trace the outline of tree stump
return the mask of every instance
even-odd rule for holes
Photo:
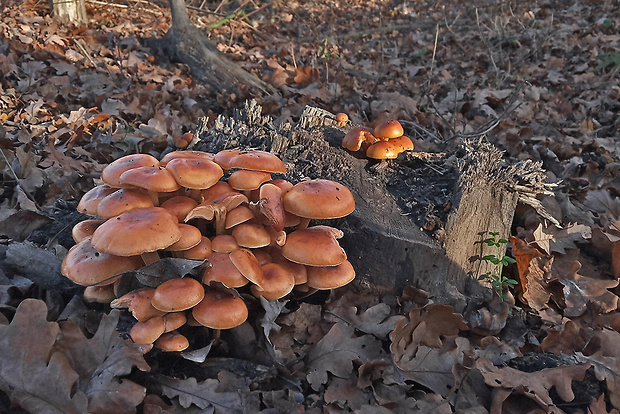
[[[207,127],[205,119],[200,119],[191,149],[213,152],[234,148],[251,148],[273,152],[285,162],[288,171],[285,178],[294,183],[307,179],[323,178],[337,181],[347,186],[356,198],[356,210],[343,219],[331,220],[329,224],[344,230],[345,236],[340,241],[356,271],[356,282],[369,287],[381,287],[399,293],[404,286],[415,286],[430,292],[437,302],[451,304],[460,312],[472,301],[478,303],[490,299],[493,293],[487,284],[477,278],[489,270],[488,264],[479,260],[482,255],[494,253],[481,244],[481,233],[496,231],[506,238],[509,234],[516,203],[524,192],[528,197],[545,191],[544,174],[539,164],[527,163],[505,165],[498,150],[481,139],[463,143],[453,154],[408,153],[395,160],[383,161],[369,160],[360,153],[352,153],[340,147],[342,139],[349,127],[337,128],[334,114],[308,106],[297,123],[275,126],[270,117],[262,116],[260,106],[251,100],[231,117],[218,116],[213,127]],[[523,176],[532,182],[525,184]],[[442,227],[445,222],[445,235]]]

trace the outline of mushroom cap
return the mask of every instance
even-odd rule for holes
[[[199,229],[194,226],[188,224],[180,223],[179,222],[178,227],[181,232],[181,237],[178,241],[163,249],[169,251],[183,251],[188,250],[197,245],[202,241],[202,235]]]
[[[224,150],[220,151],[214,155],[214,160],[222,169],[226,170],[230,170],[230,160],[237,155],[243,151],[236,149],[230,149],[228,150]]]
[[[166,352],[172,352],[183,351],[189,347],[189,342],[187,338],[183,335],[173,330],[174,331],[167,332],[163,334],[154,342],[154,346],[159,349]]]
[[[349,118],[347,114],[345,113],[339,112],[341,113],[337,113],[335,117],[337,122],[342,125],[346,123],[347,122]]]
[[[285,179],[275,179],[268,182],[269,183],[275,185],[281,189],[283,194],[287,192],[291,189],[292,189],[294,185],[289,181]]]
[[[97,212],[98,206],[101,200],[110,194],[114,193],[117,189],[104,184],[95,187],[85,193],[80,200],[77,207],[77,210],[82,213],[91,216],[97,216]]]
[[[351,151],[358,151],[361,147],[363,142],[369,142],[367,141],[375,142],[376,138],[372,135],[371,131],[363,127],[358,126],[353,128],[346,133],[343,139],[342,144],[343,147]]]
[[[127,271],[140,269],[144,264],[139,256],[134,256],[126,257],[105,253],[98,252],[91,243],[91,237],[87,237],[71,248],[65,257],[62,263],[61,270],[62,274],[75,283],[79,285],[103,285],[112,284],[117,278],[113,277]]]
[[[258,248],[266,246],[271,243],[271,237],[268,231],[261,224],[247,223],[242,223],[232,228],[232,235],[240,246],[250,248]]]
[[[121,174],[120,181],[123,186],[133,186],[146,189],[146,190],[156,192],[172,192],[181,188],[170,171],[163,167],[156,167],[146,166],[132,169]]]
[[[212,187],[223,175],[223,171],[221,167],[212,160],[199,158],[177,158],[168,162],[165,168],[169,171],[180,186],[193,189],[204,189]]]
[[[141,322],[148,320],[154,317],[162,316],[166,313],[153,307],[151,301],[156,289],[151,288],[140,288],[127,293],[119,298],[114,300],[110,304],[112,308],[127,308],[132,314],[134,318]]]
[[[354,279],[355,275],[355,270],[349,261],[345,260],[340,264],[336,266],[321,267],[309,266],[307,268],[307,286],[317,289],[332,289],[346,285]]]
[[[281,250],[282,255],[290,261],[310,266],[335,266],[343,262],[346,258],[346,254],[339,244],[336,239],[341,237],[342,233],[340,230],[326,226],[316,226],[308,228],[296,230],[288,235],[285,243]]]
[[[260,188],[259,199],[258,203],[260,212],[267,218],[269,224],[277,233],[284,229],[286,220],[285,215],[285,211],[282,202],[282,196],[283,192],[282,188],[275,184],[271,183],[265,183]]]
[[[154,207],[153,202],[148,193],[144,190],[136,188],[121,188],[100,200],[97,209],[97,216],[103,219],[108,219],[119,215],[127,211],[130,211],[139,208],[143,208]]]
[[[243,323],[247,319],[248,313],[247,307],[240,297],[235,297],[228,293],[217,290],[209,289],[205,294],[204,299],[192,309],[192,314],[195,320],[204,326],[214,329],[228,329],[233,328]]]
[[[398,120],[386,120],[381,122],[375,127],[374,132],[374,136],[385,139],[391,139],[399,137],[404,134],[404,130],[402,126]]]
[[[268,263],[260,267],[263,269],[263,278],[261,286],[253,285],[251,286],[251,290],[254,295],[258,297],[261,296],[268,300],[276,300],[285,296],[290,293],[295,285],[295,280],[293,275],[285,268],[275,263]]]
[[[250,150],[248,151],[242,151],[232,157],[228,163],[228,169],[235,168],[257,171],[260,171],[286,174],[286,168],[283,162],[275,155],[269,152],[257,150]]]
[[[258,188],[264,183],[271,180],[271,173],[267,172],[260,171],[246,170],[237,170],[232,173],[228,179],[228,183],[233,189],[242,191],[249,190],[253,190]]]
[[[162,316],[157,316],[142,322],[138,322],[130,329],[129,335],[134,343],[139,344],[149,344],[155,342],[164,332],[165,328],[165,324]]]
[[[262,270],[257,258],[254,255],[249,249],[240,249],[230,253],[229,256],[232,263],[246,279],[255,284],[260,285],[262,284],[263,274]]]
[[[225,223],[225,228],[229,229],[237,225],[250,220],[254,218],[254,215],[249,207],[245,205],[240,205],[235,208],[227,212]]]
[[[316,219],[330,219],[343,217],[354,211],[355,207],[355,200],[350,190],[345,186],[334,181],[322,179],[315,179],[301,182],[297,184],[289,191],[283,195],[282,202],[285,210],[295,215],[302,217]]]
[[[390,159],[397,158],[403,151],[412,150],[414,146],[410,138],[405,135],[385,141],[380,141],[370,146],[366,151],[367,157],[377,159]]]
[[[196,260],[204,260],[213,251],[211,247],[211,241],[207,236],[202,236],[200,243],[193,247],[187,250],[183,251],[183,258],[187,259]]]
[[[196,280],[189,277],[177,278],[168,280],[157,287],[151,300],[153,307],[164,312],[176,312],[188,309],[194,306],[200,302],[204,295],[204,289],[201,283]]]
[[[183,134],[176,136],[172,139],[172,143],[178,148],[186,148],[192,141],[194,137],[194,136],[191,132],[187,132]]]
[[[293,276],[295,280],[295,285],[303,284],[307,282],[307,267],[302,264],[293,262],[285,258],[281,253],[280,249],[275,249],[275,248],[271,250],[271,254],[273,262],[288,270]]]
[[[213,237],[211,247],[214,252],[218,252],[229,253],[240,248],[238,244],[236,239],[231,235],[220,235]]]
[[[203,201],[189,213],[185,218],[186,222],[194,218],[202,218],[208,220],[215,219],[216,213],[229,211],[244,203],[249,202],[246,196],[234,190],[225,181],[220,181],[215,185],[208,189],[201,191]]]
[[[198,151],[172,151],[165,155],[160,161],[160,166],[166,166],[171,160],[179,158],[188,158],[199,159],[214,160],[214,154],[208,152]]]
[[[110,304],[116,297],[114,293],[114,288],[112,283],[107,285],[99,286],[87,286],[84,291],[83,297],[86,302],[93,302],[106,304]]]
[[[96,229],[92,238],[92,246],[101,253],[108,253],[123,256],[131,256],[166,248],[181,238],[181,233],[176,218],[163,208],[156,207],[138,209],[127,212],[108,220]]]
[[[196,201],[189,197],[185,196],[175,196],[160,204],[160,207],[164,208],[170,212],[174,216],[176,216],[179,222],[183,222],[188,213],[199,204]]]
[[[75,225],[72,229],[72,236],[75,242],[77,243],[81,242],[84,238],[92,236],[96,228],[100,225],[105,222],[105,220],[95,219],[88,219],[80,222]]]
[[[179,328],[185,324],[187,320],[186,313],[184,312],[173,312],[163,315],[165,327],[165,333],[173,331]]]
[[[131,169],[148,166],[151,167],[158,167],[160,164],[156,158],[148,154],[132,154],[120,158],[107,165],[103,170],[101,176],[102,181],[106,184],[113,187],[124,187],[120,180],[120,176],[125,172]]]
[[[214,252],[207,257],[210,266],[205,269],[202,281],[204,284],[209,285],[213,282],[216,281],[221,283],[227,287],[234,288],[245,286],[249,281],[234,265],[228,253],[220,252]]]

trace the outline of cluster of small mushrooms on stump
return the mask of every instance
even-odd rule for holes
[[[337,288],[353,280],[355,272],[337,240],[344,235],[340,230],[324,225],[308,226],[310,219],[331,219],[346,216],[356,208],[350,189],[334,181],[320,179],[303,181],[295,185],[283,179],[273,179],[272,174],[285,174],[285,164],[272,153],[261,151],[224,150],[215,154],[196,151],[173,151],[159,160],[147,154],[128,155],[113,162],[104,169],[101,176],[103,183],[88,191],[80,200],[77,210],[93,218],[78,223],[72,230],[76,245],[70,249],[62,264],[62,274],[77,284],[87,286],[84,294],[86,300],[110,303],[113,308],[128,308],[137,321],[128,334],[136,344],[151,344],[165,351],[179,351],[188,347],[190,341],[176,330],[183,325],[206,326],[217,330],[233,328],[244,322],[249,315],[245,300],[252,296],[275,300],[286,296],[294,290],[309,293],[316,290]],[[207,262],[200,280],[187,276],[167,280],[155,288],[141,288],[116,298],[118,282],[123,272],[137,270],[163,257],[175,257]],[[221,178],[229,171],[228,180]]]
[[[414,145],[410,138],[404,135],[404,129],[398,120],[386,120],[379,123],[373,130],[360,126],[352,128],[345,136],[342,142],[342,146],[351,151],[363,150],[368,158],[379,159],[390,159],[397,158],[402,152],[414,149]],[[340,119],[344,119],[337,116],[338,126],[343,125]]]

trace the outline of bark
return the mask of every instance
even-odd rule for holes
[[[170,0],[170,5],[172,16],[172,26],[162,40],[152,42],[154,48],[164,50],[171,59],[182,62],[188,65],[194,78],[199,82],[209,86],[216,91],[225,91],[243,96],[249,95],[262,96],[275,92],[272,87],[243,69],[218,50],[202,31],[192,24],[188,15],[184,0]]]
[[[87,23],[87,17],[85,5],[85,0],[53,0],[53,11],[55,16],[67,18],[70,21],[76,23]]]
[[[508,236],[517,200],[523,198],[519,187],[528,188],[528,197],[545,191],[544,173],[538,164],[524,163],[513,165],[503,164],[500,151],[481,140],[465,143],[452,154],[410,153],[396,160],[378,163],[342,149],[340,145],[346,130],[336,126],[335,115],[317,108],[307,107],[297,123],[275,127],[270,117],[261,116],[261,108],[253,101],[229,118],[218,116],[212,129],[207,127],[205,118],[199,122],[192,149],[214,152],[231,148],[252,148],[270,151],[278,155],[288,167],[286,178],[295,183],[307,178],[325,178],[340,182],[350,188],[356,199],[356,211],[347,217],[325,222],[344,231],[345,237],[340,242],[357,272],[356,283],[369,288],[382,287],[397,292],[409,284],[429,291],[437,302],[451,304],[460,312],[471,302],[481,303],[491,298],[493,293],[488,284],[476,279],[490,269],[478,259],[481,255],[494,253],[482,249],[480,232],[497,231],[504,237]],[[451,211],[443,217],[446,222],[445,245],[421,229],[428,205],[442,203],[445,198],[453,205]]]

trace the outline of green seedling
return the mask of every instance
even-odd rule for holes
[[[502,276],[502,268],[510,263],[516,263],[516,260],[510,257],[501,254],[501,250],[502,246],[508,243],[508,239],[500,238],[498,240],[499,232],[487,232],[491,237],[482,241],[488,246],[496,248],[496,253],[492,255],[487,255],[481,258],[482,260],[490,262],[498,267],[495,272],[488,272],[480,277],[489,280],[493,288],[498,295],[501,301],[503,301],[507,298],[507,294],[504,292],[506,287],[513,288],[518,282],[513,279]]]
[[[326,68],[326,82],[329,83],[329,66],[328,61],[332,58],[340,59],[339,54],[332,52],[328,44],[328,40],[329,39],[325,38],[322,45],[317,46],[317,54],[318,58],[323,60]]]

